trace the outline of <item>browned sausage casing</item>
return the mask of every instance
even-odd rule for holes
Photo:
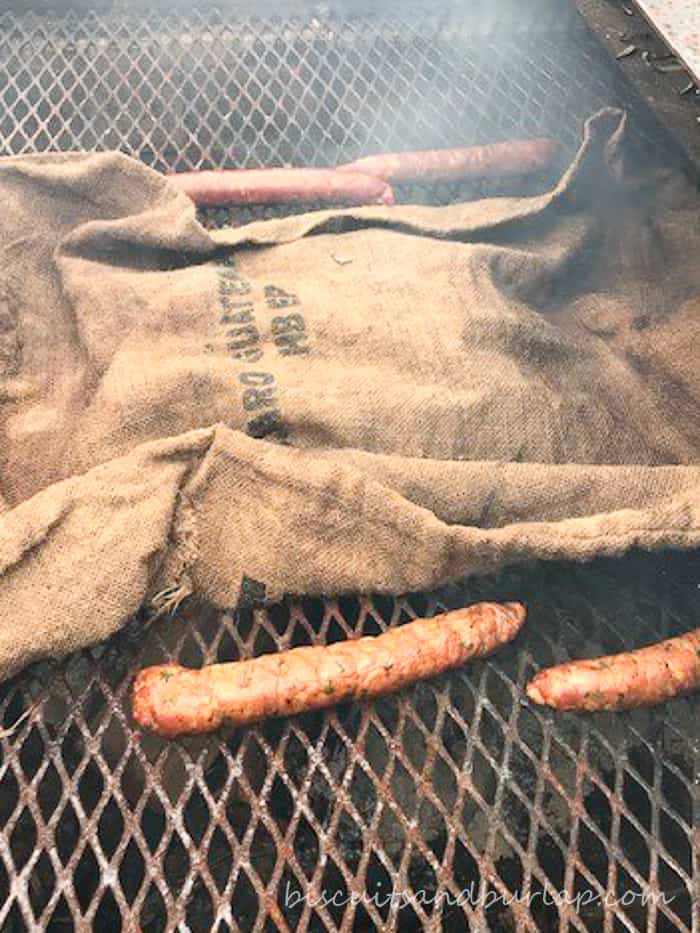
[[[261,204],[303,202],[321,202],[353,204],[394,204],[393,190],[386,181],[378,177],[357,172],[340,172],[334,169],[314,168],[265,168],[261,169],[232,169],[191,171],[171,174],[167,177],[178,188],[186,194],[199,206],[218,206],[228,204]]]
[[[527,687],[527,695],[532,701],[559,709],[587,711],[623,709],[655,704],[700,687],[700,628],[680,636],[634,651],[587,660],[576,661],[543,670],[536,675]]]
[[[141,671],[134,682],[133,712],[136,723],[165,737],[214,731],[224,722],[247,724],[271,717],[296,714],[333,705],[352,699],[376,697],[459,666],[471,658],[483,657],[514,638],[525,620],[525,608],[517,603],[483,603],[428,619],[417,620],[374,637],[369,636],[326,646],[301,647],[248,660],[208,666],[196,671],[175,665],[154,666]]]
[[[341,171],[360,172],[376,176],[392,183],[407,182],[444,182],[470,178],[498,177],[536,172],[550,165],[555,158],[558,148],[556,141],[549,139],[534,139],[460,148],[384,153],[365,157],[339,167]]]

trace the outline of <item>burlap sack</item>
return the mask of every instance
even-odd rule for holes
[[[54,155],[3,159],[0,163],[2,278],[0,293],[0,675],[7,675],[35,657],[69,651],[114,633],[147,597],[176,600],[193,590],[220,607],[292,594],[414,590],[525,558],[588,558],[631,548],[691,547],[700,544],[700,221],[698,193],[679,180],[630,176],[624,169],[624,118],[607,110],[589,122],[581,152],[558,186],[545,196],[454,205],[327,211],[208,233],[197,223],[193,206],[162,177],[120,154]]]

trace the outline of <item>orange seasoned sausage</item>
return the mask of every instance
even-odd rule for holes
[[[700,628],[679,636],[635,651],[588,660],[576,661],[543,670],[537,674],[527,687],[527,696],[536,703],[548,705],[558,709],[586,711],[623,709],[656,704],[700,687]]]
[[[327,168],[264,168],[260,169],[232,169],[189,171],[169,175],[170,182],[186,194],[199,206],[218,206],[228,204],[264,204],[302,202],[321,202],[345,204],[394,204],[391,186],[381,178],[356,172],[342,172]]]
[[[334,705],[352,699],[372,698],[401,689],[417,681],[457,667],[470,659],[484,657],[516,636],[525,619],[525,608],[517,603],[483,603],[428,619],[417,620],[374,637],[369,636],[325,646],[301,647],[244,661],[212,665],[195,671],[175,665],[152,666],[138,673],[133,689],[133,712],[136,723],[165,737],[214,731],[225,722],[242,725],[277,716],[293,715]]]
[[[376,176],[392,183],[407,182],[445,182],[471,178],[501,177],[541,171],[553,162],[558,150],[557,142],[550,139],[534,139],[458,148],[384,153],[365,157],[339,167],[340,171],[359,172]]]

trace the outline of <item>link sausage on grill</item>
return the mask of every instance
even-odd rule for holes
[[[532,701],[560,709],[586,711],[622,709],[655,704],[700,687],[700,628],[680,636],[634,651],[587,660],[576,661],[543,670],[537,674],[527,687],[527,695]]]
[[[195,671],[175,665],[154,666],[141,671],[134,684],[133,711],[136,723],[165,737],[215,731],[224,721],[241,725],[276,716],[297,714],[351,700],[375,697],[400,689],[420,679],[433,676],[456,667],[473,658],[483,657],[515,637],[525,619],[525,608],[517,603],[482,603],[429,619],[417,620],[373,638],[369,636],[326,646],[302,647],[249,660],[213,665]]]
[[[357,205],[366,204],[394,204],[393,190],[386,181],[375,176],[326,168],[265,168],[261,169],[231,169],[192,171],[169,174],[170,181],[193,200],[199,206],[218,206],[228,204],[261,204],[303,202],[322,202]]]
[[[549,139],[535,139],[459,148],[400,152],[371,155],[339,167],[340,171],[358,172],[379,177],[389,182],[444,182],[470,178],[498,177],[523,174],[540,171],[552,163],[558,150],[556,141]]]

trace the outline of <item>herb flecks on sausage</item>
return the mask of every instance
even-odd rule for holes
[[[525,620],[525,608],[519,603],[482,603],[428,619],[420,619],[392,629],[376,637],[368,636],[326,646],[301,647],[244,661],[213,665],[196,670],[170,665],[150,667],[140,672],[134,684],[133,711],[137,724],[167,737],[215,730],[225,722],[242,725],[277,716],[298,714],[355,699],[368,699],[401,689],[419,680],[456,668],[471,659],[484,657],[515,637]]]
[[[700,628],[679,636],[638,650],[595,659],[575,661],[546,669],[538,673],[527,687],[527,695],[533,702],[564,710],[588,711],[624,709],[659,703],[700,687]]]

